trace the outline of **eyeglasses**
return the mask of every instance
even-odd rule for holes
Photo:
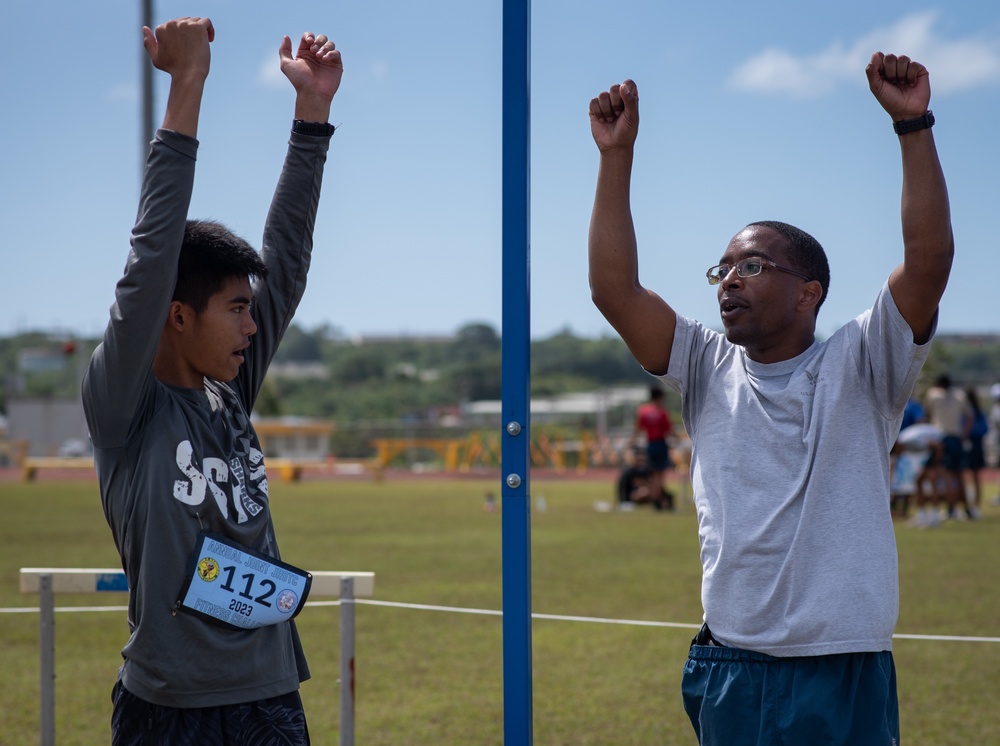
[[[722,282],[729,274],[731,270],[735,269],[738,277],[744,278],[758,275],[766,268],[776,269],[798,277],[809,282],[809,277],[797,271],[778,265],[772,261],[759,257],[749,257],[738,262],[734,265],[720,264],[710,268],[705,274],[710,285],[716,285]]]

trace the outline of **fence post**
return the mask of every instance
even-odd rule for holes
[[[97,568],[20,568],[20,592],[25,593],[38,593],[40,597],[40,741],[42,746],[55,746],[55,677],[54,596],[56,592],[90,593],[111,592],[129,592],[125,574],[119,569]],[[340,675],[341,686],[340,707],[341,716],[340,735],[342,746],[354,746],[355,670],[355,602],[357,597],[368,598],[373,596],[375,576],[373,572],[314,571],[310,598],[325,596],[339,597],[341,606]]]
[[[54,598],[51,574],[44,574],[39,577],[40,608],[40,746],[55,746],[55,669]]]
[[[354,746],[355,682],[355,608],[354,577],[343,577],[341,581],[340,596],[340,681],[341,685],[340,700],[340,746]]]

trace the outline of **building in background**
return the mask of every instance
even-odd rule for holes
[[[42,396],[36,397],[25,396],[7,399],[7,433],[14,462],[21,456],[37,457],[64,456],[76,457],[90,455],[92,450],[80,397]]]
[[[334,431],[334,422],[305,417],[279,417],[253,419],[254,428],[260,440],[265,458],[315,462],[327,460],[330,454],[330,437]]]
[[[90,349],[83,351],[73,338],[54,338],[49,341],[20,349],[17,354],[16,372],[6,379],[7,450],[10,461],[16,462],[25,457],[44,457],[59,456],[76,457],[89,456],[92,452],[80,394],[80,382]]]

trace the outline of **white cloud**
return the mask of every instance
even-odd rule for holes
[[[277,55],[271,50],[262,61],[258,69],[258,82],[266,88],[284,88],[286,79],[280,68]]]
[[[105,97],[107,101],[114,102],[134,103],[138,102],[140,98],[139,87],[133,83],[118,83],[106,91]]]
[[[1000,82],[1000,38],[983,36],[954,39],[945,38],[936,28],[938,13],[932,10],[907,16],[888,28],[874,30],[848,46],[835,42],[815,54],[799,56],[781,49],[769,48],[743,62],[730,76],[729,85],[737,90],[761,92],[798,97],[818,97],[831,92],[844,82],[862,84],[866,81],[862,72],[872,52],[880,51],[904,54],[924,64],[930,72],[934,93],[948,93]]]

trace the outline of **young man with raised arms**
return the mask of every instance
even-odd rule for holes
[[[343,75],[340,53],[325,35],[303,34],[295,51],[287,35],[279,46],[279,67],[295,89],[295,114],[286,157],[265,225],[261,254],[219,223],[188,219],[198,145],[197,130],[215,31],[209,18],[180,18],[143,31],[144,46],[154,66],[171,77],[164,121],[151,146],[124,276],[117,284],[109,325],[84,377],[83,400],[93,443],[103,505],[129,584],[129,638],[113,693],[112,742],[117,744],[309,743],[298,687],[310,675],[292,618],[305,594],[306,575],[281,561],[269,507],[267,477],[261,448],[249,416],[266,371],[304,290],[323,171],[333,129],[328,123],[331,103]],[[243,114],[232,113],[234,128]]]

